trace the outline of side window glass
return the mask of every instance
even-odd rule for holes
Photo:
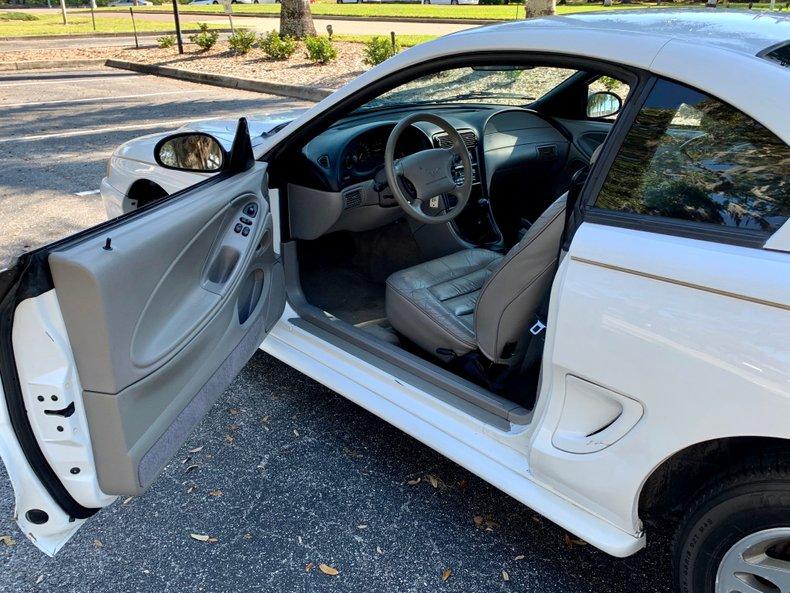
[[[790,215],[790,147],[764,127],[736,109],[702,93],[675,83],[658,81],[627,135],[594,206],[602,209],[657,216],[724,226],[770,234],[783,225]]]

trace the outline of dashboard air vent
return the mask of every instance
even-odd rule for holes
[[[557,150],[556,146],[552,145],[546,145],[544,146],[540,146],[537,148],[539,160],[555,160],[557,157]]]
[[[317,160],[318,164],[322,167],[326,169],[330,169],[330,160],[328,155],[321,155]]]
[[[343,195],[344,205],[344,209],[348,209],[357,207],[361,205],[362,201],[362,193],[358,190],[351,190]]]
[[[474,148],[477,144],[477,138],[474,132],[470,130],[465,131],[459,131],[460,134],[467,148]],[[452,146],[452,143],[449,137],[446,133],[441,133],[434,136],[434,141],[437,147],[444,148],[448,148]]]

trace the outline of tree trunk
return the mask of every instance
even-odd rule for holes
[[[289,36],[301,39],[308,36],[317,34],[316,33],[310,9],[309,0],[281,0],[280,33],[281,36]]]
[[[553,15],[555,14],[555,0],[526,0],[525,9],[525,18],[529,18],[542,16]]]

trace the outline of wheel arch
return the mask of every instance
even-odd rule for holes
[[[127,195],[128,202],[134,204],[133,208],[141,208],[170,194],[157,183],[148,179],[142,178],[134,181],[129,188]]]
[[[767,466],[776,466],[777,460],[786,459],[790,461],[790,439],[760,436],[739,436],[713,439],[687,446],[664,459],[649,475],[640,488],[637,498],[637,516],[646,524],[656,524],[679,515],[685,505],[710,483],[737,471],[747,463],[763,463]]]

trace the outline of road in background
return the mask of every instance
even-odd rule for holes
[[[110,153],[122,143],[138,136],[177,128],[191,120],[218,117],[237,117],[305,104],[287,98],[209,86],[110,69],[92,71],[43,71],[19,72],[0,75],[0,172],[0,269],[6,267],[19,254],[96,224],[106,218],[98,190]]]

